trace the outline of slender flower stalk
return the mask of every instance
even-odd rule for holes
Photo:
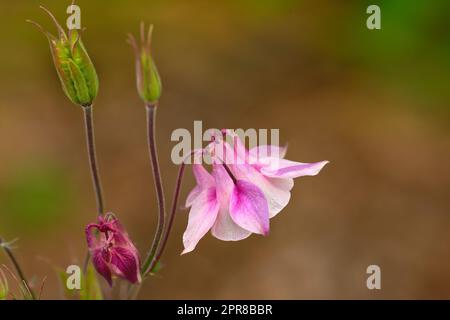
[[[19,263],[18,262],[8,244],[0,237],[0,247],[2,247],[8,257],[13,265],[17,273],[17,274],[26,288],[29,292],[31,296],[31,297],[34,301],[36,299],[35,295],[28,282],[23,271],[22,270]]]
[[[147,116],[148,141],[149,153],[153,172],[155,187],[157,195],[158,207],[159,211],[157,229],[149,252],[146,259],[143,264],[142,269],[142,274],[146,275],[152,270],[151,265],[162,239],[165,223],[165,200],[159,164],[155,139],[155,134],[156,112],[157,104],[146,104]]]
[[[161,242],[157,251],[152,260],[150,260],[150,264],[148,268],[148,272],[142,272],[143,278],[152,272],[157,265],[161,258],[163,254],[169,238],[172,229],[176,214],[178,206],[178,202],[182,184],[185,168],[185,163],[183,162],[180,166],[176,180],[172,203],[171,210],[168,221],[167,226],[162,237]],[[136,299],[142,285],[142,282],[137,285],[129,288],[128,294],[128,298],[132,300]]]
[[[84,114],[85,130],[87,147],[89,163],[91,171],[91,175],[97,206],[97,216],[102,216],[104,213],[104,205],[102,189],[97,161],[96,152],[94,130],[93,116],[92,105],[83,107]],[[84,273],[86,273],[90,258],[90,254],[88,250],[84,260],[83,269]]]
[[[97,208],[97,212],[99,216],[104,214],[104,205],[103,198],[102,189],[97,161],[95,144],[94,129],[92,110],[92,106],[90,104],[89,106],[83,107],[84,113],[85,127],[87,147],[93,185],[96,198]]]
[[[141,271],[144,276],[151,271],[150,267],[161,242],[165,226],[165,202],[162,179],[158,161],[157,148],[155,140],[156,124],[156,113],[160,96],[162,92],[162,86],[159,74],[151,52],[151,46],[153,26],[151,24],[146,35],[144,23],[140,24],[140,43],[137,42],[133,35],[128,34],[128,41],[134,50],[135,56],[137,90],[146,107],[147,119],[148,141],[149,151],[157,198],[159,212],[158,215],[158,222],[154,238],[148,254],[142,266]]]
[[[169,238],[173,225],[178,205],[178,201],[181,189],[183,176],[184,175],[185,165],[183,162],[180,166],[177,178],[176,180],[174,193],[172,203],[171,211],[169,217],[168,223],[157,252],[152,261],[148,269],[148,272],[152,272],[152,271],[157,265],[163,254]]]

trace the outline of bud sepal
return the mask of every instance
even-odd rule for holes
[[[141,98],[146,104],[150,104],[152,105],[157,103],[162,93],[162,83],[155,62],[151,53],[151,40],[153,28],[150,24],[147,36],[145,36],[144,25],[145,24],[141,23],[140,34],[140,45],[138,45],[136,40],[133,35],[129,34],[128,37],[128,42],[133,48],[135,52],[136,78],[137,89]]]
[[[58,38],[47,31],[43,29],[40,25],[33,21],[27,20],[36,26],[45,34],[48,39],[54,64],[64,92],[71,101],[75,104],[83,106],[88,106],[92,105],[98,93],[99,85],[98,77],[94,66],[81,39],[81,31],[77,30],[69,30],[67,34],[50,11],[41,6],[41,7],[51,18],[57,27],[58,33]]]

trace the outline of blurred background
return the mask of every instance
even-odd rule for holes
[[[154,24],[153,51],[165,87],[158,112],[157,136],[166,195],[170,201],[177,169],[170,161],[170,135],[175,128],[193,129],[193,120],[202,120],[204,128],[280,128],[281,143],[289,143],[288,159],[305,162],[332,161],[317,177],[297,178],[289,206],[271,222],[271,235],[265,238],[256,235],[237,243],[219,241],[208,234],[193,253],[181,256],[182,234],[187,223],[187,211],[180,211],[163,261],[164,267],[158,275],[146,282],[139,297],[145,299],[320,299],[411,299],[450,298],[450,166],[450,2],[445,0],[337,1],[254,0],[226,1],[79,1],[84,42],[100,76],[100,91],[95,107],[97,149],[107,208],[118,215],[142,253],[147,251],[152,240],[156,222],[156,204],[146,142],[145,110],[136,93],[132,50],[125,42],[127,32],[137,33],[141,20]],[[24,20],[33,19],[56,34],[50,19],[37,7],[45,4],[64,25],[69,1],[0,1],[0,148],[0,234],[8,240],[19,238],[15,251],[26,272],[38,284],[47,275],[43,298],[62,298],[62,290],[54,269],[82,262],[86,252],[84,227],[96,217],[83,130],[82,109],[72,105],[62,92],[45,37]],[[382,291],[366,289],[367,265],[380,265],[382,273]],[[381,30],[366,29],[366,7],[372,3],[381,6]],[[183,184],[182,202],[194,184],[190,169]],[[8,263],[5,256],[0,253],[0,263]]]

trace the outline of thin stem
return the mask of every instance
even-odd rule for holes
[[[183,175],[184,173],[185,165],[186,164],[182,163],[179,169],[178,175],[176,180],[174,193],[173,197],[171,210],[169,218],[168,224],[157,252],[149,267],[148,272],[151,272],[160,260],[162,256],[168,241],[173,225],[176,213],[179,196],[182,184]]]
[[[161,243],[155,256],[152,260],[147,273],[143,273],[145,276],[152,271],[162,257],[163,253],[168,242],[169,237],[172,229],[178,205],[178,201],[181,189],[182,183],[185,167],[185,163],[182,163],[179,169],[178,174],[176,181],[171,210],[166,230],[165,231]],[[134,300],[137,296],[141,288],[142,284],[138,284],[138,285],[130,287],[128,294],[128,298]]]
[[[150,158],[153,171],[154,181],[157,195],[158,209],[159,207],[158,224],[151,248],[143,265],[141,270],[144,275],[149,272],[149,267],[155,255],[163,234],[165,223],[165,201],[162,182],[158,160],[155,138],[155,128],[156,112],[157,104],[146,104],[147,115],[148,143]]]
[[[142,286],[142,283],[139,283],[139,284],[132,286],[129,288],[127,298],[129,300],[136,300]]]
[[[97,163],[95,143],[94,136],[94,129],[92,113],[92,105],[83,107],[84,113],[87,146],[92,179],[97,205],[97,211],[98,215],[103,215],[104,205],[102,193],[102,188],[99,175],[99,171]]]
[[[85,257],[83,264],[83,273],[86,274],[90,259],[90,254],[89,250],[88,250]]]
[[[97,209],[97,215],[99,216],[104,213],[104,205],[101,182],[100,181],[99,171],[97,162],[95,142],[94,129],[93,117],[92,112],[92,105],[83,107],[84,113],[85,128],[87,148],[88,152],[89,163],[91,171],[91,175],[94,191],[96,199]],[[88,251],[84,260],[83,269],[84,273],[86,273],[88,264],[90,259],[90,254]]]
[[[4,250],[6,254],[12,263],[18,275],[23,283],[27,288],[33,300],[37,299],[36,298],[35,295],[28,282],[19,264],[12,251],[4,241],[1,237],[0,240],[0,245]]]

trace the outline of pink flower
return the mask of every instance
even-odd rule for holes
[[[129,238],[127,233],[118,220],[112,213],[108,213],[103,217],[99,215],[97,224],[93,223],[88,225],[85,230],[86,234],[87,242],[93,263],[98,273],[102,275],[112,287],[112,275],[125,279],[132,283],[137,283],[141,281],[140,268],[140,262],[139,255],[137,250]]]
[[[193,164],[193,170],[197,185],[190,193],[186,201],[186,207],[190,207],[188,225],[183,237],[184,249],[183,254],[194,250],[200,239],[210,230],[213,236],[223,241],[238,241],[246,238],[252,233],[268,235],[269,231],[269,220],[281,211],[288,203],[290,199],[290,191],[294,185],[293,178],[316,175],[329,161],[325,161],[314,163],[303,163],[285,160],[286,148],[280,148],[276,146],[259,146],[248,151],[236,135],[227,131],[227,136],[233,138],[232,144],[217,138],[204,149],[212,157],[212,174],[199,164]]]

